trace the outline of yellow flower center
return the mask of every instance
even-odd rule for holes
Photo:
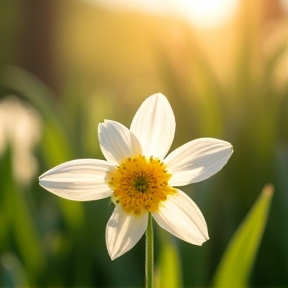
[[[167,200],[167,195],[176,193],[175,189],[168,185],[168,182],[171,177],[171,175],[167,173],[166,166],[159,160],[152,157],[148,159],[141,155],[139,156],[125,159],[118,168],[109,174],[109,185],[114,190],[114,194],[112,197],[112,201],[116,204],[121,204],[123,209],[128,213],[131,214],[139,215],[146,212],[154,212],[158,210],[160,202]]]

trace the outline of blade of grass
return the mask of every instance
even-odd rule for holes
[[[158,271],[156,271],[155,280],[155,287],[160,288],[175,287],[176,288],[182,287],[181,263],[178,248],[176,244],[173,240],[168,233],[161,233],[161,248],[160,252],[159,259]]]
[[[39,232],[35,221],[36,217],[32,217],[31,210],[28,204],[25,200],[25,196],[20,190],[13,176],[12,167],[12,150],[9,144],[6,153],[5,151],[0,160],[0,175],[5,180],[1,182],[1,192],[3,195],[3,213],[7,222],[10,227],[9,229],[15,238],[16,246],[20,256],[20,260],[25,268],[31,282],[31,283],[36,282],[37,275],[44,269],[45,263],[45,259],[41,245],[39,236]],[[9,242],[5,242],[7,251],[14,246]]]
[[[225,252],[215,274],[213,282],[213,287],[248,287],[248,280],[257,252],[263,233],[266,223],[274,189],[272,185],[266,185],[262,191],[258,199],[234,235]]]

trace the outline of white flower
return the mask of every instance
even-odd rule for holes
[[[110,197],[116,206],[106,228],[106,244],[111,259],[117,258],[132,248],[140,239],[146,231],[149,211],[159,225],[177,237],[192,244],[199,245],[209,239],[206,222],[199,208],[186,194],[173,186],[181,186],[205,180],[220,170],[227,162],[233,151],[231,144],[221,140],[210,138],[202,138],[189,142],[175,150],[165,158],[174,138],[175,130],[175,118],[171,107],[166,97],[159,93],[151,96],[144,101],[134,117],[130,129],[115,121],[106,120],[98,125],[98,134],[101,149],[107,161],[95,159],[84,159],[69,161],[53,168],[39,177],[40,185],[49,191],[57,195],[70,200],[85,201],[95,200]]]
[[[33,107],[22,101],[13,95],[7,95],[6,97],[0,100],[0,156],[7,149],[7,145],[10,144],[13,151],[12,156],[12,164],[13,172],[17,180],[23,185],[27,185],[35,176],[38,166],[37,160],[33,154],[33,149],[39,141],[41,128],[41,124],[40,117],[37,112]]]

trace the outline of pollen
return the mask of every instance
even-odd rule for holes
[[[171,175],[167,172],[165,164],[160,161],[159,159],[151,157],[148,159],[141,155],[139,156],[125,159],[113,172],[110,172],[108,180],[109,185],[114,191],[112,198],[112,202],[116,205],[122,205],[122,207],[127,213],[131,214],[140,215],[146,212],[154,212],[158,211],[160,203],[166,200],[168,195],[176,193],[175,189],[168,185]]]

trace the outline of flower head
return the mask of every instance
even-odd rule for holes
[[[106,229],[106,243],[110,257],[114,259],[120,256],[132,248],[140,239],[146,231],[147,225],[148,213],[151,213],[158,224],[177,237],[191,244],[200,245],[209,239],[206,222],[200,210],[191,198],[174,186],[181,186],[205,180],[220,170],[227,162],[233,151],[231,144],[221,140],[210,138],[200,138],[187,143],[172,152],[166,157],[174,138],[175,130],[175,118],[171,107],[166,97],[159,93],[147,98],[142,104],[133,118],[130,129],[115,121],[106,120],[98,125],[98,133],[101,150],[107,160],[89,159],[73,160],[59,165],[48,171],[39,177],[40,185],[49,191],[57,195],[70,200],[85,201],[95,200],[110,197],[115,206],[113,213],[108,222]]]

